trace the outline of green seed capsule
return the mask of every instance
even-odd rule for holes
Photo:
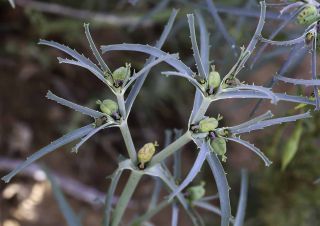
[[[114,82],[115,87],[120,87],[123,83],[128,77],[130,74],[130,64],[127,64],[126,67],[121,67],[117,69],[112,73],[112,77]]]
[[[194,201],[198,200],[204,197],[205,193],[205,187],[204,189],[205,183],[206,182],[201,182],[200,185],[193,186],[188,188],[187,190],[188,194],[188,198],[191,202]]]
[[[112,116],[118,112],[118,105],[115,101],[108,99],[101,102],[99,99],[96,103],[100,105],[100,110],[104,113],[110,116]]]
[[[220,137],[217,137],[213,139],[210,143],[210,144],[212,151],[218,155],[221,155],[222,157],[222,161],[226,161],[226,155],[225,157],[226,149],[226,140],[224,138]]]
[[[303,25],[309,25],[316,21],[318,18],[319,20],[319,13],[317,7],[313,5],[307,5],[297,16],[297,23]]]
[[[221,84],[221,79],[220,75],[217,71],[213,70],[209,73],[208,80],[208,85],[210,90],[211,88],[216,89],[218,86],[219,88],[220,82]]]
[[[138,156],[139,166],[140,169],[144,169],[145,167],[145,163],[149,162],[152,158],[155,152],[155,147],[158,146],[157,142],[153,143],[148,143],[143,146],[138,152]]]
[[[209,132],[212,131],[218,127],[218,120],[217,120],[214,118],[208,118],[201,120],[199,123],[199,131],[205,133],[205,132]]]

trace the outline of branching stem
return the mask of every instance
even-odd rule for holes
[[[153,157],[149,165],[149,167],[151,167],[161,162],[169,156],[173,154],[174,152],[178,150],[182,147],[188,143],[192,140],[191,133],[188,131],[172,143],[162,150],[157,154]]]

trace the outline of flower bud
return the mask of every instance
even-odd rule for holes
[[[316,6],[309,4],[311,5],[307,5],[297,16],[297,23],[303,25],[309,25],[316,21],[318,18],[319,20],[319,13],[317,8],[316,7]]]
[[[316,35],[312,32],[311,31],[307,32],[307,34],[305,36],[305,41],[307,45],[308,43],[308,45],[314,40],[315,36]]]
[[[208,83],[209,89],[215,89],[219,86],[221,82],[221,78],[219,73],[218,72],[214,70],[214,67],[213,69],[209,74],[208,79]]]
[[[220,137],[217,137],[213,139],[210,143],[211,150],[218,155],[221,155],[222,157],[222,161],[226,162],[226,155],[225,157],[226,149],[226,140],[224,138]]]
[[[203,133],[207,132],[212,131],[218,127],[218,120],[217,120],[214,118],[206,118],[202,120],[199,123],[199,131],[201,132],[205,132]]]
[[[241,84],[240,80],[235,77],[230,77],[229,79],[228,77],[222,85],[223,90],[224,89],[227,88],[231,88],[235,87],[239,85],[241,85]]]
[[[130,74],[130,64],[126,64],[126,67],[121,67],[117,69],[112,73],[112,77],[114,82],[114,86],[116,87],[120,87],[128,77]]]
[[[108,99],[107,99],[102,102],[99,99],[96,103],[100,105],[100,108],[102,112],[110,116],[114,116],[113,115],[118,113],[118,105],[115,101]]]
[[[204,197],[205,193],[205,187],[204,189],[205,184],[206,183],[202,181],[200,184],[200,185],[193,186],[188,188],[187,190],[188,194],[188,198],[191,202],[194,201],[198,200]]]
[[[145,167],[145,163],[149,162],[152,158],[155,152],[155,147],[158,146],[157,142],[153,143],[148,143],[143,146],[138,152],[138,156],[139,166],[140,169],[144,169]]]

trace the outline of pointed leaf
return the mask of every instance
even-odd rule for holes
[[[240,197],[239,199],[237,211],[235,219],[234,226],[242,226],[244,225],[244,221],[247,203],[248,191],[248,174],[247,170],[243,169],[241,171],[241,184]]]
[[[290,14],[290,16],[281,23],[278,28],[275,29],[268,38],[268,39],[272,39],[276,37],[276,35],[286,27],[289,23],[295,19],[298,14],[299,14],[300,10],[296,10],[296,11]],[[268,43],[264,43],[259,50],[258,50],[253,59],[250,66],[251,69],[258,59],[260,59],[261,55],[268,45]]]
[[[93,70],[100,72],[101,75],[103,75],[103,73],[100,68],[89,59],[80,54],[75,50],[73,50],[70,48],[57,42],[44,40],[40,40],[38,44],[50,46],[58,49],[64,52],[72,57],[76,60],[82,63],[87,66],[88,70],[90,68]]]
[[[192,45],[193,53],[196,64],[198,70],[198,74],[204,79],[204,78],[208,77],[208,76],[205,71],[201,58],[197,43],[195,29],[194,22],[194,18],[193,14],[187,14],[189,27],[190,36]]]
[[[68,203],[63,193],[56,182],[54,178],[51,174],[48,169],[45,169],[46,175],[49,180],[51,184],[52,191],[55,198],[56,199],[60,209],[60,211],[63,215],[66,221],[68,226],[80,226],[82,225],[79,218]]]
[[[266,127],[284,123],[287,122],[293,122],[300,119],[310,118],[311,116],[310,111],[307,112],[302,114],[292,115],[294,116],[282,117],[258,122],[254,124],[238,130],[234,131],[234,134],[238,134],[245,133],[257,130],[263,129]]]
[[[131,51],[142,52],[151,55],[155,57],[160,57],[168,54],[159,49],[158,48],[146,45],[136,44],[114,44],[116,45],[101,46],[102,51],[103,53],[111,51]],[[172,58],[165,60],[166,62],[180,72],[183,73],[190,75],[190,76],[193,75],[193,71],[181,61],[176,59],[170,59]]]
[[[190,184],[194,179],[197,175],[201,168],[206,158],[206,156],[209,152],[209,151],[206,147],[206,146],[205,142],[203,142],[200,148],[200,150],[196,159],[186,178],[184,180],[174,192],[169,196],[169,200],[171,200],[173,198]]]
[[[261,149],[259,149],[252,144],[239,138],[235,137],[235,138],[228,137],[225,139],[230,140],[236,142],[243,145],[244,146],[251,150],[259,156],[264,162],[266,166],[270,166],[272,163],[264,154],[264,153],[259,150]]]
[[[195,13],[196,17],[200,30],[200,51],[201,59],[205,72],[206,76],[207,75],[209,74],[210,60],[210,52],[209,54],[210,47],[209,40],[209,36],[204,19],[200,11],[196,11]]]
[[[74,65],[88,69],[91,73],[92,73],[101,81],[107,85],[111,86],[110,85],[110,83],[105,79],[103,74],[101,73],[103,72],[98,71],[95,69],[82,62],[70,59],[65,59],[60,57],[56,58],[58,59],[59,63],[62,63]]]
[[[207,155],[207,161],[209,165],[215,179],[218,191],[220,204],[221,214],[221,226],[228,226],[230,220],[232,216],[231,214],[231,210],[229,192],[230,189],[227,181],[226,174],[221,164],[219,159],[215,153],[211,152],[211,153]],[[207,143],[207,150],[210,150]]]
[[[94,135],[99,132],[99,131],[104,129],[107,128],[118,126],[119,125],[114,124],[114,122],[110,122],[106,123],[96,128],[85,136],[85,137],[82,138],[80,142],[75,145],[72,149],[72,152],[78,153],[78,149],[89,139]]]
[[[267,111],[267,112],[254,118],[250,120],[240,124],[236,126],[228,127],[228,130],[232,133],[234,133],[234,131],[245,128],[258,122],[272,118],[274,116],[271,111]]]
[[[111,178],[111,182],[108,189],[105,201],[104,214],[103,222],[102,225],[105,226],[109,226],[110,224],[112,208],[112,201],[115,194],[115,191],[117,187],[118,183],[123,171],[121,168],[119,168],[112,174]]]
[[[288,83],[294,84],[296,85],[313,86],[315,85],[320,86],[320,80],[318,79],[305,80],[303,79],[295,79],[286,77],[279,75],[278,75],[274,77],[276,78],[275,79]]]
[[[265,94],[270,97],[271,101],[271,103],[276,104],[278,100],[278,97],[272,92],[270,88],[262,87],[264,86],[248,85],[242,84],[232,88],[227,89],[230,90],[253,90],[258,92],[261,93]]]
[[[87,107],[82,106],[67,100],[57,96],[50,91],[48,91],[46,97],[50,100],[52,100],[64,106],[68,107],[85,115],[87,115],[94,118],[100,118],[104,116],[105,115],[101,112],[94,110],[91,109]]]
[[[5,176],[1,179],[7,183],[17,174],[35,161],[39,159],[45,155],[53,151],[62,146],[82,137],[91,132],[94,128],[92,124],[91,124],[89,125],[88,125],[73,131],[69,133],[54,141],[50,144],[44,147],[27,158],[24,162],[19,165],[12,171],[8,174]]]
[[[102,71],[112,73],[111,71],[101,56],[98,50],[95,45],[91,35],[90,32],[89,28],[89,24],[84,23],[85,32],[86,36],[89,43],[91,49],[100,66],[102,70]]]

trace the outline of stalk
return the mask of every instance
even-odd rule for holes
[[[136,150],[134,146],[134,145],[129,128],[128,127],[127,121],[126,120],[121,123],[120,127],[119,127],[123,137],[126,147],[128,153],[130,158],[134,164],[137,162],[137,157]]]
[[[162,150],[157,154],[153,157],[149,164],[150,168],[151,167],[161,162],[169,156],[191,141],[192,139],[191,135],[189,131],[187,131],[187,132],[172,143]]]
[[[198,110],[193,118],[191,122],[191,124],[193,124],[199,121],[205,114],[212,101],[212,100],[208,98],[204,98],[202,101],[200,106]]]
[[[124,99],[123,94],[121,94],[117,93],[116,95],[119,108],[120,113],[122,117],[122,119],[126,119],[126,114],[125,103]]]
[[[113,214],[114,214],[113,217],[112,221],[111,226],[118,226],[123,216],[125,210],[137,186],[142,176],[142,174],[138,172],[134,171],[132,171],[124,189],[119,199]]]
[[[137,218],[132,222],[131,226],[136,226],[140,225],[144,222],[145,222],[151,218],[159,212],[170,204],[172,203],[166,199],[158,204],[152,209],[147,212],[143,215]]]

